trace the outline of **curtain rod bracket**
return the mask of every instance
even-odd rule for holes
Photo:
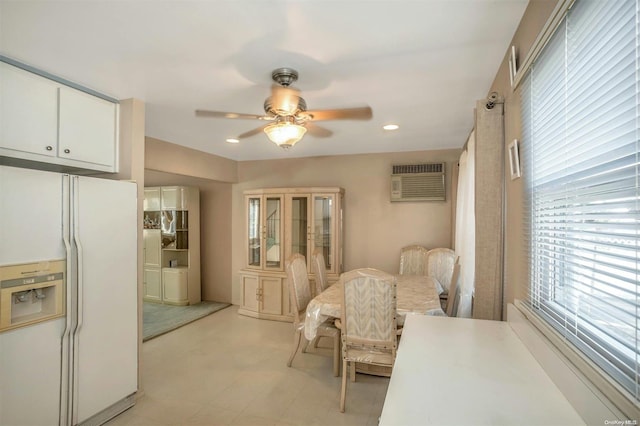
[[[486,110],[490,110],[494,108],[495,104],[500,104],[504,103],[504,99],[500,98],[497,92],[492,92],[487,99],[487,101],[485,105]]]

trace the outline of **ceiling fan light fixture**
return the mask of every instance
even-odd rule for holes
[[[264,131],[268,138],[277,145],[284,149],[288,149],[294,146],[297,142],[301,140],[307,130],[304,126],[298,124],[287,122],[278,122],[264,127]]]
[[[226,139],[226,142],[234,144],[238,144],[239,142],[239,140],[235,138],[230,138]]]

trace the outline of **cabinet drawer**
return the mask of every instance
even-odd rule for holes
[[[144,262],[144,266],[150,266],[161,267],[161,231],[158,229],[143,229],[143,240]]]
[[[179,268],[164,268],[162,272],[163,296],[163,300],[168,303],[183,304],[188,304],[187,270]]]
[[[242,308],[255,312],[257,312],[259,307],[259,295],[258,291],[259,285],[259,279],[257,276],[247,275],[241,275],[242,285]]]
[[[162,283],[161,272],[159,268],[144,268],[144,296],[145,300],[156,301],[162,301]]]
[[[266,314],[281,315],[283,314],[282,307],[282,291],[283,279],[279,277],[262,277],[260,280],[260,288],[261,312]]]

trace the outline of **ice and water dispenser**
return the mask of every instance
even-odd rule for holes
[[[5,266],[0,267],[0,332],[63,316],[65,307],[64,298],[65,269],[66,263],[63,259],[25,264]]]

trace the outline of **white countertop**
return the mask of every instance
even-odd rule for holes
[[[585,423],[506,322],[416,315],[407,315],[394,367],[380,420],[380,426],[443,425],[578,425]]]

